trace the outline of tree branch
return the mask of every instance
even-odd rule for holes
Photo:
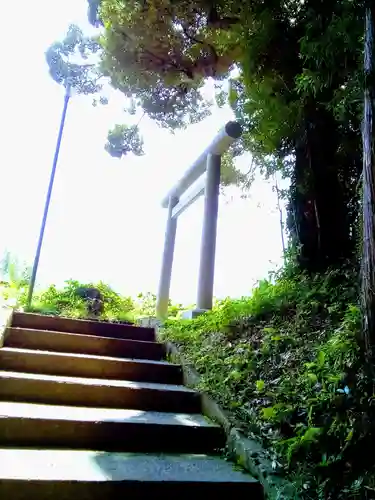
[[[189,79],[193,79],[193,75],[190,70],[177,63],[171,59],[167,60],[161,56],[152,52],[152,51],[145,47],[142,47],[142,50],[152,58],[160,61],[160,63],[165,66],[161,70],[167,71],[168,66],[174,68],[178,72],[184,73]],[[130,40],[134,44],[134,40],[126,33],[122,30],[120,30],[120,34],[122,35],[125,40]]]

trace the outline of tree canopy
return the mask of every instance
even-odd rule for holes
[[[69,87],[79,94],[92,95],[94,106],[107,104],[108,98],[102,93],[105,83],[105,77],[99,65],[99,56],[102,52],[102,48],[97,38],[84,35],[82,30],[77,25],[70,25],[63,40],[52,44],[47,50],[45,55],[51,77],[65,88]],[[105,148],[113,157],[120,157],[131,152],[138,156],[143,154],[142,142],[137,126],[123,125],[117,125],[109,131]]]
[[[115,125],[108,133],[108,139],[104,149],[113,157],[120,158],[132,151],[135,155],[140,156],[144,154],[142,138],[138,135],[137,125],[127,126],[129,125]]]
[[[70,86],[74,88],[77,92],[87,95],[99,93],[103,87],[102,81],[103,77],[96,60],[90,62],[90,59],[102,49],[97,40],[91,37],[86,37],[78,26],[74,25],[70,25],[66,35],[62,41],[53,43],[46,51],[46,59],[51,77],[59,84],[61,84],[65,87]]]
[[[137,105],[141,106],[148,115],[163,126],[173,129],[183,127],[201,120],[209,114],[210,104],[205,101],[200,90],[207,77],[224,78],[235,62],[238,54],[237,35],[228,36],[229,30],[222,40],[219,35],[224,30],[218,28],[220,24],[215,17],[216,11],[211,13],[209,4],[198,4],[186,1],[174,2],[159,0],[148,2],[138,2],[104,1],[98,7],[98,2],[89,1],[89,9],[92,13],[97,7],[96,14],[91,16],[95,24],[99,18],[105,30],[100,42],[103,47],[102,72],[109,77],[113,86],[135,100]],[[237,19],[225,18],[227,23],[236,23]]]

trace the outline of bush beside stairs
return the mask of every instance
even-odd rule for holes
[[[179,499],[191,498],[196,494],[240,494],[251,500],[263,499],[262,488],[257,481],[222,458],[219,451],[225,446],[225,434],[221,427],[207,420],[201,413],[201,395],[183,385],[182,367],[165,361],[165,346],[156,341],[154,329],[120,324],[71,319],[15,312],[5,333],[3,346],[0,350],[0,498],[10,500],[108,499],[132,494],[137,499],[148,498],[150,493],[158,495],[175,495]]]

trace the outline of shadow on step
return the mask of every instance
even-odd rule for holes
[[[153,452],[211,453],[225,447],[225,434],[221,428],[207,421],[202,415],[194,414],[143,411],[139,410],[42,405],[11,402],[0,402],[0,445],[8,446],[83,449],[90,449],[112,451]]]
[[[218,454],[222,452],[226,442],[226,437],[223,429],[206,421],[202,415],[190,414],[180,414],[157,412],[144,412],[135,410],[126,418],[126,422],[121,418],[104,419],[100,422],[96,422],[92,437],[94,441],[90,447],[102,450],[140,452],[192,453],[203,453]],[[74,432],[74,439],[77,443],[77,432]]]

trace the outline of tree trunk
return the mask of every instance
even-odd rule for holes
[[[305,109],[305,123],[301,130],[300,137],[296,145],[296,160],[292,190],[292,208],[295,215],[295,238],[301,246],[299,260],[301,267],[310,271],[324,271],[328,266],[339,265],[345,259],[351,256],[353,249],[350,233],[350,225],[347,213],[347,209],[338,173],[339,169],[339,158],[337,154],[339,147],[340,139],[333,115],[315,102],[311,101]]]
[[[374,14],[375,8],[371,5],[373,1],[369,0],[366,10],[364,60],[364,74],[365,78],[364,101],[363,138],[363,243],[361,273],[363,324],[363,338],[368,359],[372,366],[375,343],[375,169],[374,146],[374,131],[373,127],[375,87],[374,76]]]

